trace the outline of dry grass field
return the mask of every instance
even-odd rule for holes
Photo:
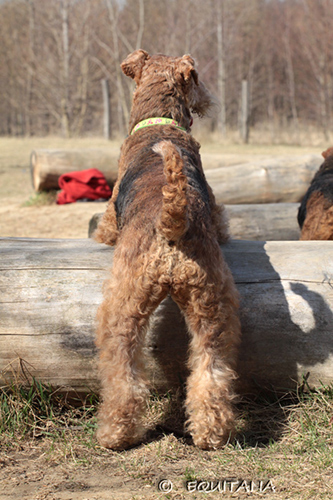
[[[6,237],[63,238],[83,238],[87,236],[88,222],[93,214],[104,210],[105,204],[80,203],[63,206],[45,204],[45,198],[36,196],[32,187],[30,167],[30,156],[32,151],[36,149],[68,149],[109,147],[115,152],[119,150],[120,142],[108,142],[102,139],[94,138],[65,140],[56,137],[48,138],[31,138],[27,139],[7,138],[0,138],[0,236]],[[229,142],[222,144],[216,141],[203,143],[202,152],[208,155],[222,155],[225,166],[250,161],[254,158],[260,159],[264,157],[313,153],[319,154],[325,147],[324,145],[302,147],[289,145],[239,145]]]
[[[209,498],[261,498],[281,500],[296,499],[331,499],[333,487],[333,391],[329,387],[311,394],[301,392],[281,398],[257,396],[239,402],[238,432],[235,441],[222,450],[207,453],[196,449],[181,431],[181,416],[167,413],[172,395],[152,396],[148,410],[147,427],[158,427],[149,433],[147,442],[128,451],[114,452],[100,448],[95,439],[97,397],[91,395],[84,406],[71,404],[37,382],[30,388],[15,387],[0,390],[0,500],[113,500],[170,499],[177,500]],[[74,139],[66,141],[58,138],[28,139],[0,138],[0,237],[67,238],[83,238],[87,236],[88,222],[92,214],[103,210],[101,204],[81,203],[61,207],[54,204],[47,205],[44,199],[36,196],[31,185],[29,159],[32,150],[98,147],[120,148],[117,142],[107,143],[101,139]],[[205,142],[202,149],[205,154],[222,154],[226,164],[240,163],[250,158],[273,155],[319,153],[328,145],[320,143],[310,147],[224,144]],[[170,483],[159,483],[167,479]]]

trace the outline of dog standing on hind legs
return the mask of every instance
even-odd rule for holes
[[[217,206],[213,193],[204,176],[199,153],[200,146],[189,133],[192,122],[191,112],[203,117],[212,103],[209,93],[200,81],[192,58],[188,55],[174,58],[162,55],[149,56],[144,50],[137,50],[128,56],[121,66],[124,73],[136,81],[129,126],[129,135],[121,147],[118,176],[109,205],[95,233],[96,241],[116,246],[111,277],[104,285],[104,300],[98,311],[98,327],[96,343],[100,351],[99,365],[102,384],[102,402],[99,414],[98,440],[103,446],[114,449],[124,449],[141,441],[145,433],[143,418],[149,392],[149,384],[144,371],[145,362],[142,348],[150,316],[163,299],[169,294],[183,312],[191,337],[188,359],[190,372],[186,386],[186,400],[187,426],[195,445],[205,449],[215,449],[224,445],[232,436],[234,424],[233,401],[233,387],[240,334],[240,326],[237,314],[238,296],[231,273],[224,261],[219,245],[228,239],[227,228],[222,208]]]

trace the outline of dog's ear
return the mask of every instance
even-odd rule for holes
[[[141,49],[139,49],[128,55],[126,59],[121,63],[121,68],[125,75],[130,77],[135,80],[136,84],[138,84],[140,80],[142,72],[143,67],[145,63],[149,58],[149,54],[145,51]]]
[[[198,74],[196,70],[194,69],[195,63],[194,59],[189,55],[184,55],[181,59],[179,65],[179,70],[180,74],[185,82],[185,83],[189,83],[192,77],[194,81],[197,86],[199,83]]]
[[[323,155],[324,159],[326,159],[331,156],[333,156],[333,147],[329,148],[326,151],[322,152],[322,157]]]

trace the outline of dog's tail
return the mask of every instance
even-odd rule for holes
[[[184,160],[180,150],[170,140],[165,140],[154,145],[153,151],[162,156],[164,164],[164,172],[167,182],[162,190],[163,196],[162,211],[160,221],[158,227],[159,232],[165,236],[170,241],[177,241],[182,237],[188,228],[187,213],[187,190],[188,182],[183,170],[184,168]]]

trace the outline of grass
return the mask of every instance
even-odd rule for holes
[[[59,137],[33,137],[27,138],[5,137],[0,137],[0,204],[3,199],[6,204],[8,200],[20,198],[22,204],[26,200],[30,200],[28,203],[35,205],[41,201],[35,198],[35,193],[32,186],[30,168],[30,158],[32,151],[40,149],[63,149],[106,148],[119,152],[120,141],[107,141],[101,138],[91,138],[63,139]]]
[[[56,190],[53,190],[49,191],[44,191],[36,193],[35,193],[29,197],[29,199],[22,204],[22,207],[43,206],[47,206],[52,205],[56,203],[57,192]]]
[[[170,394],[163,396],[153,395],[148,404],[147,426],[151,427],[162,420],[162,424],[157,431],[150,431],[148,442],[136,448],[118,453],[101,449],[95,439],[97,398],[92,394],[83,405],[70,403],[65,397],[34,380],[30,387],[14,385],[0,391],[0,435],[1,449],[8,452],[25,443],[32,442],[40,444],[47,459],[57,463],[70,463],[82,466],[90,466],[114,456],[113,471],[141,484],[154,485],[161,474],[174,481],[176,490],[183,491],[186,481],[205,480],[216,481],[228,478],[240,478],[246,481],[271,481],[276,489],[275,498],[331,498],[325,495],[333,486],[333,480],[328,473],[333,467],[333,439],[332,432],[333,388],[324,386],[319,390],[288,395],[282,398],[260,398],[243,400],[239,405],[238,433],[234,442],[221,451],[207,452],[194,448],[187,437],[179,438],[163,428],[163,418],[172,399]],[[284,496],[287,490],[292,496]]]
[[[97,398],[93,395],[88,396],[87,403],[76,406],[74,399],[70,404],[66,398],[34,379],[30,386],[13,384],[5,389],[0,389],[0,433],[3,442],[10,446],[13,442],[17,442],[27,439],[35,439],[43,437],[47,437],[53,440],[62,440],[67,431],[82,430],[88,438],[94,433],[96,424],[95,419],[96,404]]]

